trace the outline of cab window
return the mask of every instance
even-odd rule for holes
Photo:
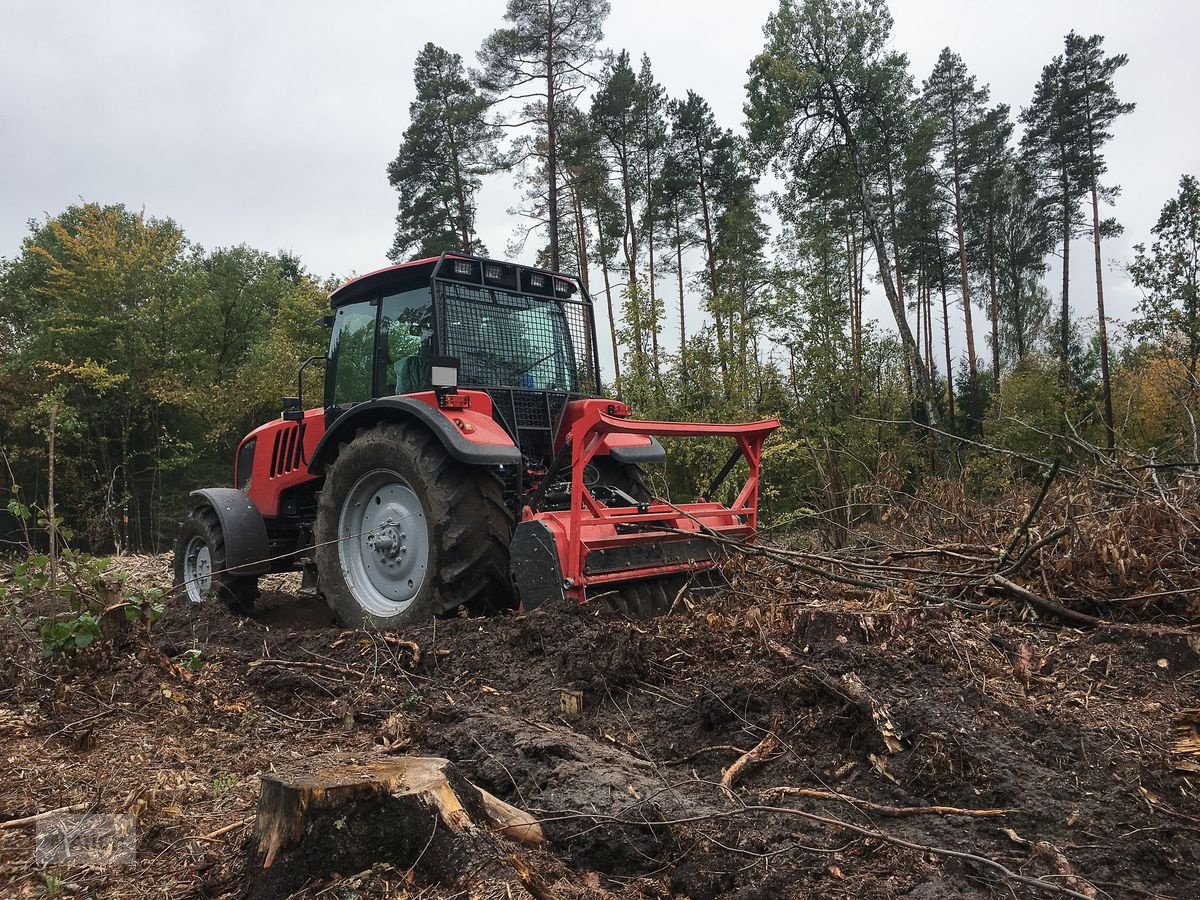
[[[385,295],[381,300],[380,337],[380,382],[383,394],[405,394],[428,389],[429,363],[432,355],[433,327],[433,312],[430,289],[426,286]]]
[[[334,406],[346,406],[372,399],[372,380],[377,306],[372,301],[345,305],[337,310],[331,339],[329,368],[332,380],[330,395]]]

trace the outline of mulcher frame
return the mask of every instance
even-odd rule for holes
[[[563,595],[582,603],[591,592],[633,581],[698,571],[713,567],[712,549],[723,539],[741,541],[753,539],[757,526],[762,445],[780,423],[777,418],[742,424],[683,423],[629,419],[608,413],[608,401],[583,401],[583,411],[571,424],[566,440],[570,454],[571,496],[569,509],[538,512],[527,505],[521,523],[540,523],[552,534],[558,553]],[[656,499],[636,506],[610,506],[598,501],[584,481],[585,470],[610,435],[630,435],[674,437],[732,437],[748,466],[748,475],[730,507],[706,498],[678,505]],[[663,562],[637,564],[637,550],[649,546],[661,551]],[[604,561],[590,565],[595,558]]]

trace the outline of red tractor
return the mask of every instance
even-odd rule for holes
[[[602,594],[617,609],[649,615],[667,606],[689,574],[714,566],[714,534],[746,540],[755,534],[761,447],[779,420],[733,425],[633,421],[624,402],[601,397],[592,304],[577,280],[544,270],[457,254],[377,270],[333,292],[329,354],[307,361],[300,371],[297,397],[284,398],[282,417],[251,432],[236,449],[233,487],[196,490],[175,550],[175,583],[181,594],[196,602],[215,594],[237,609],[253,603],[261,574],[301,570],[305,589],[320,591],[340,621],[349,626],[386,628],[464,609],[475,614],[523,605],[527,609],[563,596],[580,602]],[[708,495],[710,499],[743,457],[749,475],[730,506],[708,500],[675,505],[652,496],[641,469],[665,459],[657,436],[728,435],[737,446]],[[305,410],[302,401],[304,368],[325,360],[324,406]]]

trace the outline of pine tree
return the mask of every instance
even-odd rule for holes
[[[678,300],[679,345],[680,349],[679,366],[681,374],[686,377],[688,368],[687,349],[687,329],[685,301],[685,271],[683,256],[687,250],[701,242],[695,226],[696,211],[698,204],[698,189],[688,166],[688,148],[681,145],[676,134],[672,132],[662,173],[655,186],[656,198],[654,202],[674,256],[673,268],[676,276]]]
[[[560,262],[558,135],[558,117],[560,96],[576,94],[584,89],[587,67],[593,60],[609,8],[608,0],[508,0],[504,18],[508,25],[493,32],[485,40],[478,54],[481,65],[480,84],[495,100],[525,100],[517,122],[508,122],[510,126],[535,122],[541,124],[545,144],[534,150],[543,156],[546,173],[549,249],[550,267],[557,270]]]
[[[964,184],[964,207],[966,212],[968,257],[973,271],[987,283],[989,300],[988,307],[991,330],[989,341],[992,353],[992,389],[1000,383],[1001,361],[996,230],[1002,180],[1012,164],[1009,142],[1013,132],[1008,105],[1001,104],[989,110],[966,130],[963,150],[967,177]]]
[[[1085,185],[1090,195],[1094,252],[1103,407],[1107,450],[1112,453],[1115,441],[1106,316],[1104,302],[1101,250],[1101,235],[1120,233],[1115,222],[1101,223],[1099,211],[1100,196],[1112,203],[1119,189],[1114,185],[1100,186],[1100,178],[1108,170],[1102,148],[1112,138],[1111,128],[1117,117],[1132,112],[1136,104],[1120,102],[1114,84],[1115,73],[1129,62],[1125,53],[1107,57],[1102,49],[1104,38],[1098,34],[1085,39],[1073,31],[1065,38],[1064,81],[1079,110],[1079,131],[1076,137],[1077,152],[1082,161]]]
[[[895,283],[884,227],[871,186],[879,180],[881,159],[888,151],[863,140],[885,132],[879,122],[908,114],[895,100],[912,94],[907,57],[890,49],[892,20],[884,0],[781,0],[778,11],[770,16],[765,28],[766,48],[751,64],[746,113],[750,141],[761,160],[774,162],[781,177],[802,179],[827,156],[840,152],[853,178],[858,203],[875,255],[881,281],[930,423],[937,422],[936,405],[928,371],[919,353]]]
[[[610,167],[616,179],[624,216],[624,230],[621,244],[625,260],[627,309],[626,316],[633,342],[632,361],[639,385],[647,378],[646,350],[643,332],[644,316],[641,284],[639,275],[641,228],[637,212],[645,194],[645,186],[639,170],[641,125],[638,108],[640,100],[638,81],[627,51],[622,51],[607,61],[589,113],[589,122],[603,138]]]
[[[436,255],[444,251],[461,250],[470,253],[486,252],[475,233],[476,195],[495,151],[496,131],[486,120],[487,103],[468,79],[460,56],[428,42],[417,56],[414,66],[415,99],[410,106],[410,121],[397,156],[388,166],[388,181],[400,194],[397,230],[389,256],[395,261],[412,252],[419,256]]]
[[[666,101],[664,88],[655,81],[649,56],[643,55],[637,79],[637,99],[636,112],[640,161],[639,173],[642,184],[643,206],[641,227],[646,240],[648,255],[648,301],[644,310],[646,318],[645,327],[649,330],[651,339],[651,357],[656,387],[661,393],[659,337],[663,318],[661,301],[657,294],[656,240],[660,225],[657,183],[662,174],[667,140],[667,126],[664,115]]]
[[[1064,379],[1070,371],[1072,340],[1069,296],[1071,239],[1081,232],[1080,207],[1086,176],[1078,142],[1084,116],[1068,85],[1063,57],[1059,55],[1043,68],[1030,105],[1022,109],[1019,120],[1026,126],[1021,141],[1021,150],[1028,169],[1037,180],[1041,200],[1055,223],[1056,238],[1062,249],[1062,284],[1058,348]]]
[[[1013,158],[1005,166],[995,186],[995,239],[1000,349],[1004,358],[1016,367],[1046,334],[1050,316],[1050,298],[1041,282],[1046,268],[1045,258],[1055,243],[1054,225],[1048,207],[1039,200],[1036,179],[1022,161]]]
[[[935,146],[940,155],[948,186],[954,219],[967,352],[967,368],[969,375],[968,393],[971,400],[971,415],[976,427],[981,427],[982,417],[975,350],[969,268],[965,233],[963,183],[969,172],[969,158],[965,153],[968,133],[978,125],[988,98],[988,87],[976,87],[976,78],[968,72],[960,56],[944,47],[929,78],[924,85],[924,103],[937,124]]]
[[[594,258],[600,264],[614,367],[614,378],[617,395],[622,393],[621,363],[617,337],[618,326],[612,301],[611,262],[623,233],[623,219],[603,150],[601,137],[586,115],[572,107],[570,116],[563,120],[561,138],[561,160],[567,188],[579,227],[576,234],[579,257],[587,263]],[[589,265],[581,265],[580,275],[590,292],[587,273]]]
[[[705,254],[709,307],[714,316],[718,355],[722,381],[728,394],[732,388],[728,376],[731,349],[728,345],[724,314],[721,307],[719,283],[717,271],[718,263],[715,241],[715,211],[713,203],[714,171],[718,164],[718,158],[732,140],[732,135],[718,126],[710,106],[703,98],[689,90],[684,100],[671,102],[669,107],[672,140],[695,185],[698,204],[697,211]]]

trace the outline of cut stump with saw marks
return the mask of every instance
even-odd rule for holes
[[[534,845],[546,841],[540,825],[531,816],[470,783],[445,758],[403,757],[358,761],[340,756],[303,762],[287,772],[263,774],[251,850],[252,896],[282,897],[311,882],[362,871],[381,861],[424,882],[458,887],[483,878],[493,883],[515,877],[499,837]]]

